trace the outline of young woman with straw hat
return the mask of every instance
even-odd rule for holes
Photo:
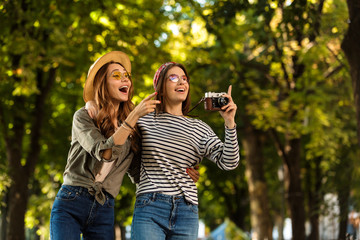
[[[64,181],[55,199],[51,212],[50,229],[51,239],[55,240],[72,239],[79,239],[82,232],[83,239],[101,239],[108,240],[114,238],[114,199],[119,192],[125,172],[132,174],[130,170],[134,170],[134,178],[138,177],[135,170],[140,161],[133,154],[138,152],[139,144],[138,131],[135,126],[138,119],[147,114],[154,111],[156,104],[161,103],[157,100],[152,100],[156,93],[151,94],[135,107],[131,101],[133,90],[131,75],[131,64],[128,56],[120,51],[112,51],[102,56],[90,67],[82,96],[86,102],[92,99],[96,104],[98,111],[93,121],[84,107],[75,112],[73,119],[71,145],[64,173]]]

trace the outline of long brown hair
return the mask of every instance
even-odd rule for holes
[[[131,100],[133,96],[133,83],[130,87],[128,100],[119,104],[119,108],[117,112],[117,116],[115,116],[114,103],[109,99],[111,99],[107,85],[108,78],[107,75],[108,66],[114,63],[118,64],[123,67],[120,63],[114,62],[108,62],[99,69],[94,78],[94,82],[93,82],[95,94],[95,101],[99,109],[99,111],[95,119],[96,124],[100,129],[101,133],[108,138],[114,134],[116,130],[113,124],[112,119],[118,119],[118,121],[123,122],[134,108],[134,104]],[[131,148],[133,152],[137,153],[140,147],[140,135],[138,130],[136,126],[134,135],[133,133]],[[133,80],[129,77],[131,84]]]
[[[185,116],[188,114],[191,102],[190,95],[190,78],[187,72],[185,66],[179,63],[172,63],[168,65],[160,72],[158,81],[156,87],[156,92],[158,93],[156,97],[156,100],[160,100],[161,104],[157,105],[156,108],[156,113],[161,113],[165,111],[165,100],[166,96],[165,91],[165,83],[167,79],[166,77],[167,73],[170,69],[174,67],[178,67],[182,69],[184,72],[188,80],[189,84],[188,90],[188,94],[186,98],[182,103],[182,112]]]

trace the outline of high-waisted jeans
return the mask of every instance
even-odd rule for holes
[[[139,195],[136,199],[131,230],[131,239],[136,240],[196,240],[198,236],[198,206],[185,201],[184,197],[180,196],[173,196],[156,193],[147,193]]]
[[[102,205],[95,200],[95,197],[90,194],[86,188],[77,186],[63,185],[58,192],[51,211],[50,232],[51,240],[79,240],[82,232],[84,239],[110,240],[114,239],[114,199],[110,194],[106,193],[106,201],[104,205]]]

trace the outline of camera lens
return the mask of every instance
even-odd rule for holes
[[[222,107],[228,104],[229,103],[229,99],[226,97],[219,97],[218,99],[218,103],[220,107]]]

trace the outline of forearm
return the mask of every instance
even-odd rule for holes
[[[222,160],[221,158],[222,166],[227,170],[231,170],[237,167],[239,163],[240,158],[239,151],[239,147],[237,137],[237,133],[235,129],[233,128],[229,128],[225,130],[225,140],[223,149]]]
[[[137,121],[139,118],[137,114],[133,112],[131,112],[126,119],[113,135],[115,145],[120,145],[124,144],[126,140],[133,130],[135,126]]]
[[[225,122],[225,126],[230,129],[234,128],[236,126],[234,118],[230,119],[224,119]]]
[[[131,130],[125,129],[122,125],[121,127],[117,129],[115,133],[113,135],[113,140],[115,145],[123,145],[126,141],[131,132]],[[105,160],[108,160],[112,158],[112,148],[110,148],[103,151],[102,156]]]
[[[138,113],[137,114],[136,109],[134,109],[128,116],[125,121],[126,121],[126,123],[130,125],[133,129],[134,128],[137,122],[140,117]]]
[[[108,160],[112,158],[113,158],[113,148],[117,146],[123,146],[128,138],[132,131],[130,128],[126,127],[125,126],[124,122],[115,132],[112,137],[114,145],[113,147],[105,150],[103,150],[102,155],[103,159]]]

